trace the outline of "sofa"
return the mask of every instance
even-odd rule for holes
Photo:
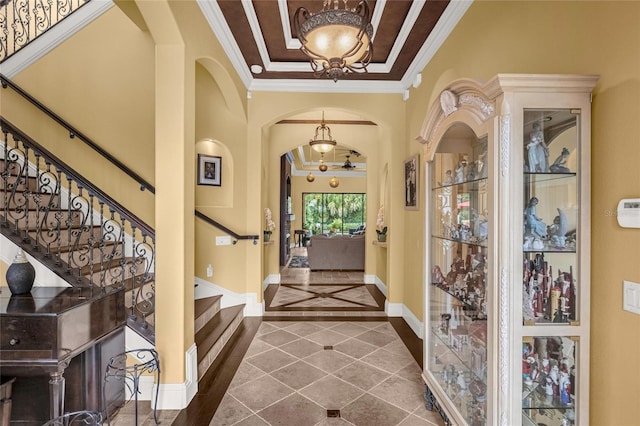
[[[365,256],[365,234],[360,235],[336,235],[332,236],[318,235],[311,236],[310,243],[307,248],[309,266],[311,270],[364,270]]]

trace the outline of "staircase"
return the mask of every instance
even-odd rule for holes
[[[155,341],[155,262],[155,230],[125,208],[5,119],[0,117],[1,136],[0,145],[0,233],[31,256],[72,287],[87,289],[97,294],[111,287],[126,288],[125,305],[128,316],[127,325],[153,346]],[[243,320],[243,305],[220,309],[221,295],[195,301],[198,375],[202,377]]]

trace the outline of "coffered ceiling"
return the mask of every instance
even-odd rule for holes
[[[411,86],[420,84],[420,72],[435,53],[470,5],[471,1],[441,0],[369,0],[372,13],[374,54],[366,74],[350,74],[337,82],[327,78],[319,79],[314,76],[307,58],[299,49],[300,45],[291,22],[298,7],[305,7],[311,12],[319,12],[322,8],[323,0],[198,0],[199,5],[212,29],[220,41],[248,90],[260,90],[316,92],[403,93]],[[359,0],[348,0],[349,7],[355,7]]]

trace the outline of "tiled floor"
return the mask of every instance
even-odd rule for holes
[[[293,315],[312,316],[348,316],[352,317],[369,316],[384,316],[384,295],[373,285],[365,285],[364,280],[364,271],[312,271],[308,268],[293,268],[283,267],[281,271],[281,283],[277,285],[270,285],[265,294],[266,316],[289,316]],[[292,251],[292,256],[307,256],[306,247],[294,247]]]
[[[426,425],[430,426],[443,424],[438,415],[425,409],[423,397],[424,385],[420,376],[421,371],[413,357],[389,322],[377,321],[348,322],[330,321],[298,322],[277,321],[262,323],[210,424],[212,426],[237,425],[283,425],[308,426],[350,425],[365,426]]]
[[[262,425],[297,426],[398,426],[443,425],[442,419],[434,412],[426,411],[423,398],[424,386],[415,352],[421,350],[421,342],[401,320],[387,318],[384,312],[384,297],[375,286],[364,285],[364,272],[321,271],[312,272],[307,268],[286,268],[281,269],[281,286],[270,285],[265,295],[266,311],[262,322],[253,320],[240,329],[240,340],[199,383],[198,393],[187,409],[180,411],[159,411],[159,417],[163,425],[188,426],[258,426]],[[118,414],[112,422],[114,426],[133,426],[133,408],[130,402]],[[152,412],[148,401],[140,403],[139,425],[146,426],[154,425]],[[306,248],[294,248],[292,255],[306,255]],[[411,353],[406,347],[407,335],[412,336]]]

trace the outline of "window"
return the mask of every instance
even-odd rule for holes
[[[366,194],[360,193],[303,193],[304,211],[303,221],[305,229],[310,229],[313,235],[330,233],[347,234],[355,232],[360,226],[364,226],[366,221]]]

